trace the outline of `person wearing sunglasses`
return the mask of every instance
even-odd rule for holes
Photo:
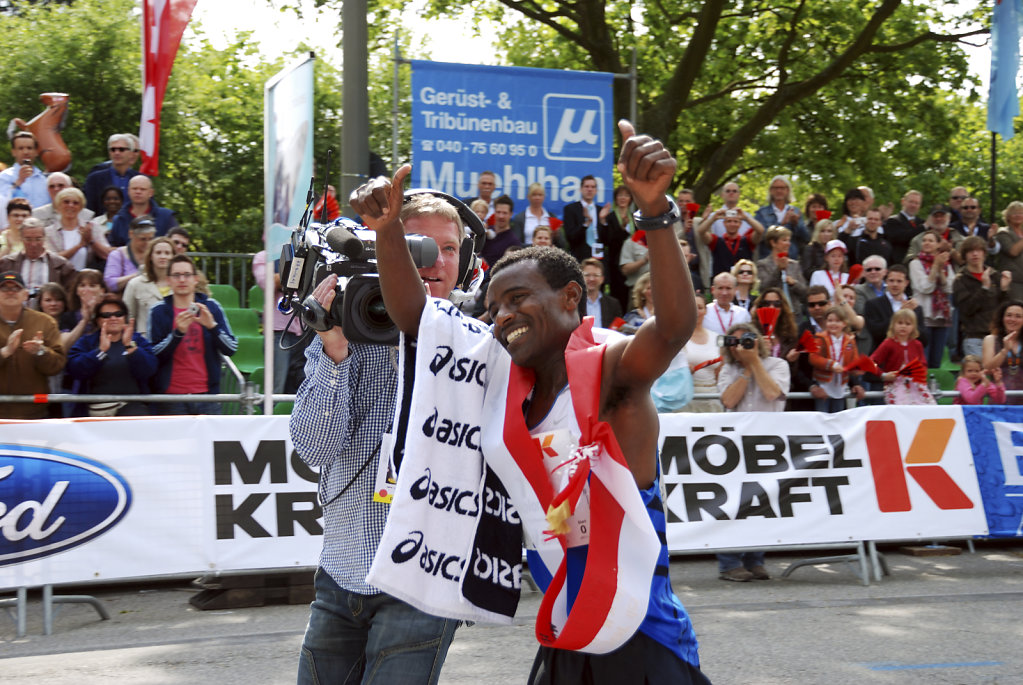
[[[135,332],[134,319],[129,318],[127,306],[117,294],[105,294],[95,309],[95,331],[82,337],[73,345],[69,354],[67,373],[75,382],[75,392],[79,394],[106,395],[134,395],[149,393],[149,380],[156,374],[157,362],[150,342],[142,335]],[[76,413],[92,416],[144,416],[150,413],[146,402],[89,402]]]
[[[981,219],[980,205],[977,198],[967,196],[959,207],[959,219],[952,222],[951,227],[966,237],[976,236],[988,241],[988,254],[994,254],[998,244],[994,239],[994,234],[998,229],[997,224],[988,224]]]
[[[956,186],[950,190],[947,205],[950,209],[953,222],[961,220],[961,205],[968,199],[969,193],[965,187],[961,186]]]
[[[98,215],[105,211],[103,198],[107,187],[113,186],[119,189],[123,197],[127,197],[129,180],[140,173],[133,168],[138,159],[138,140],[133,134],[117,133],[108,137],[107,146],[109,161],[94,167],[86,178],[83,190],[86,196],[86,207]]]

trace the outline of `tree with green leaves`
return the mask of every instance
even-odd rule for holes
[[[277,60],[266,60],[245,35],[239,35],[229,47],[216,49],[205,39],[197,22],[192,23],[199,40],[181,45],[168,86],[162,113],[160,174],[154,181],[157,202],[176,211],[180,223],[193,232],[195,245],[201,250],[238,252],[259,250],[262,244],[263,210],[263,89],[265,82],[308,48],[301,45]],[[4,74],[4,86],[0,91],[0,122],[16,117],[28,119],[40,111],[39,94],[49,91],[66,92],[70,97],[69,112],[62,135],[74,156],[71,174],[81,182],[92,166],[107,159],[106,140],[111,133],[138,131],[141,106],[140,35],[136,3],[132,0],[76,0],[72,3],[15,3],[18,11],[0,15],[0,73]],[[318,160],[340,139],[340,73],[321,61],[315,66],[314,147]]]
[[[964,15],[954,2],[885,0],[664,0],[649,3],[597,0],[479,0],[469,5],[451,0],[427,2],[426,16],[463,16],[469,31],[484,17],[502,27],[497,42],[505,64],[627,73],[635,49],[638,75],[638,128],[666,141],[680,158],[676,186],[694,188],[698,200],[705,203],[715,189],[730,179],[766,189],[767,181],[775,172],[793,174],[798,190],[820,190],[836,197],[848,188],[868,182],[881,198],[894,199],[921,174],[943,176],[958,152],[950,146],[963,120],[963,109],[978,99],[960,43],[986,35],[981,9]],[[395,0],[372,1],[371,39],[381,45],[402,23],[404,4]],[[615,90],[616,115],[625,116],[629,110],[628,85],[619,81]],[[340,0],[322,0],[321,5],[340,6]]]

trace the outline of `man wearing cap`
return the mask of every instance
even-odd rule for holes
[[[825,257],[824,268],[813,272],[809,282],[811,286],[818,285],[826,288],[830,296],[834,296],[835,290],[848,282],[848,273],[843,269],[848,249],[843,241],[838,239],[831,239],[825,246]]]
[[[54,319],[47,315],[25,307],[29,294],[22,276],[16,271],[0,272],[0,395],[24,395],[45,394],[49,392],[48,378],[61,372],[66,362],[66,355],[61,344],[60,332]],[[49,415],[46,403],[0,403],[0,419],[44,419]]]
[[[128,201],[115,216],[107,238],[111,246],[122,246],[127,244],[129,237],[129,228],[133,219],[147,214],[155,223],[157,237],[166,235],[171,228],[179,225],[172,210],[158,206],[153,197],[154,193],[151,180],[146,175],[138,174],[128,181]]]
[[[739,207],[735,209],[721,209],[707,217],[700,225],[698,230],[701,241],[708,246],[712,260],[712,276],[730,270],[739,259],[753,260],[755,248],[764,232],[764,226]],[[725,233],[720,237],[712,232],[712,227],[719,218],[725,227]],[[750,227],[746,232],[739,232],[745,220]]]
[[[951,209],[944,205],[935,205],[931,210],[929,217],[926,223],[926,228],[937,231],[940,236],[952,245],[952,259],[955,266],[960,266],[962,260],[958,252],[958,246],[965,239],[965,235],[956,230],[950,228],[952,217]],[[919,254],[923,235],[922,231],[911,240],[904,262],[907,264]]]
[[[76,271],[67,259],[46,249],[45,230],[38,219],[30,218],[25,220],[21,230],[23,245],[23,250],[0,258],[0,271],[12,271],[18,273],[23,283],[33,295],[43,285],[48,282],[59,282],[66,290],[70,291]]]

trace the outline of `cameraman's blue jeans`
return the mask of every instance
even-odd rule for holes
[[[315,577],[316,595],[301,649],[298,677],[298,685],[323,685],[368,683],[408,685],[436,684],[458,621],[431,616],[386,594],[363,595],[342,589],[322,568],[318,568]]]

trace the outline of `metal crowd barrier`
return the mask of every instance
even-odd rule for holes
[[[199,394],[173,395],[169,394],[111,395],[52,394],[30,395],[0,395],[0,403],[44,403],[139,402],[158,403],[181,402],[212,403],[240,403],[245,415],[254,415],[258,406],[264,401],[265,393],[257,391],[256,385],[249,381],[234,367],[234,371],[241,387],[241,393]],[[953,390],[932,390],[935,399],[954,398],[958,397],[959,393]],[[271,394],[273,402],[295,402],[296,394]],[[694,393],[693,400],[720,400],[720,393]],[[786,394],[787,399],[814,399],[809,392],[795,392]],[[885,394],[881,391],[867,391],[863,399],[883,399]],[[847,393],[845,397],[849,409],[857,406],[857,398]],[[1007,397],[1023,397],[1023,390],[1006,390]],[[685,413],[684,409],[679,413]]]

